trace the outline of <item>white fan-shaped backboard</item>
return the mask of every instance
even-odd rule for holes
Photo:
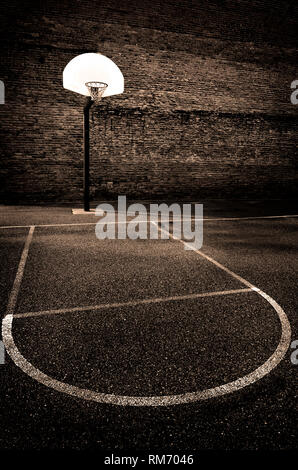
[[[63,87],[67,89],[85,96],[89,96],[89,91],[85,84],[87,82],[97,81],[106,83],[108,86],[102,96],[105,97],[117,94],[123,93],[124,89],[124,78],[118,66],[109,58],[99,53],[84,53],[73,58],[66,66],[63,72]]]

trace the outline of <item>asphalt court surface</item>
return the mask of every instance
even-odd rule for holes
[[[125,396],[166,396],[213,388],[231,382],[252,372],[263,364],[275,351],[281,337],[281,324],[274,308],[256,292],[250,291],[237,279],[192,251],[187,251],[177,240],[96,240],[91,216],[75,216],[69,220],[88,225],[60,226],[62,210],[50,223],[34,214],[35,221],[49,225],[56,223],[56,227],[35,227],[19,291],[12,331],[14,340],[21,354],[37,369],[61,382],[97,392]],[[291,217],[284,219],[208,221],[204,226],[204,240],[202,252],[270,295],[285,311],[295,337],[296,327],[297,233],[298,219]],[[217,448],[218,430],[204,430],[204,424],[196,421],[189,425],[191,409],[199,413],[209,405],[201,403],[147,410],[143,407],[134,410],[129,406],[114,406],[95,403],[97,417],[102,413],[103,425],[97,432],[97,445],[115,446],[134,445],[141,447],[142,424],[135,422],[147,416],[150,436],[146,443],[185,446],[186,442],[193,448]],[[242,446],[253,447],[257,436],[262,445],[285,449],[295,441],[290,409],[294,402],[295,367],[289,362],[290,350],[277,367],[259,381],[226,397],[210,399],[215,404],[209,419],[220,422],[221,430],[224,425],[220,417],[227,404],[233,416],[227,425],[229,430],[223,441],[227,447],[232,435],[239,434],[239,422],[251,415],[251,405],[236,417],[233,410],[245,398],[249,401],[257,395],[263,414],[274,414],[275,431],[268,425],[257,426],[257,430],[247,429],[246,439],[242,435]],[[45,402],[48,412],[66,414],[68,423],[70,410],[79,407],[76,423],[84,427],[89,419],[94,430],[92,403],[58,392],[36,382],[18,369],[7,354],[7,364],[0,367],[11,370],[13,379],[4,383],[3,389],[7,399],[17,389],[19,417],[23,420],[22,406],[28,407],[28,394],[37,398],[33,420],[38,424]],[[2,314],[4,314],[29,228],[0,228],[2,271]],[[60,419],[66,445],[84,448],[95,441],[86,430],[81,444],[65,430],[64,416]],[[30,438],[33,447],[51,446],[51,432],[45,430],[43,435]],[[28,437],[18,435],[17,427],[9,431],[14,438],[9,445],[21,447]],[[126,439],[111,430],[123,425],[124,418],[129,429]],[[175,437],[167,438],[170,416]],[[162,424],[159,413],[168,413],[167,418]],[[275,395],[280,401],[270,403]],[[115,413],[119,420],[115,426]],[[26,217],[29,226],[33,221]]]
[[[274,351],[279,340],[280,330],[278,320],[267,303],[263,300],[259,301],[257,294],[243,293],[235,299],[225,297],[220,303],[221,312],[214,308],[214,298],[204,298],[199,300],[188,300],[157,304],[140,305],[133,308],[106,309],[98,312],[93,311],[15,320],[14,331],[14,338],[22,354],[39,369],[58,380],[103,392],[121,395],[162,395],[179,394],[211,387],[232,381],[254,369],[265,361]],[[259,334],[260,324],[267,325],[263,335]],[[247,296],[254,296],[247,307]]]
[[[181,295],[243,288],[242,284],[224,272],[219,279],[216,275],[217,268],[184,248],[177,241],[167,240],[98,240],[95,235],[94,226],[80,227],[48,228],[36,228],[30,248],[26,269],[28,276],[24,276],[20,293],[20,300],[17,307],[17,312],[34,311],[68,307],[85,306],[106,303],[122,302],[139,299]]]

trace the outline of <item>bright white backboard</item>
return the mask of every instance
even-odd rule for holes
[[[85,96],[89,96],[89,91],[85,84],[86,82],[93,81],[98,81],[106,83],[108,86],[102,96],[105,97],[117,94],[123,93],[124,89],[124,78],[118,66],[110,59],[99,53],[84,53],[73,58],[66,66],[63,72],[63,87],[67,89]]]

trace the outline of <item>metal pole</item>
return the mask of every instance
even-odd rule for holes
[[[84,211],[90,211],[89,194],[89,150],[90,146],[89,141],[89,112],[91,105],[92,107],[93,102],[90,97],[86,97],[86,102],[84,108],[84,124],[83,129],[84,151],[84,163],[83,168],[84,182],[83,186],[84,192]]]

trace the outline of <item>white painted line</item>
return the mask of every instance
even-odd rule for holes
[[[4,345],[8,353],[17,366],[21,368],[26,374],[42,384],[53,389],[76,397],[101,403],[107,403],[115,405],[128,406],[168,406],[189,403],[225,395],[241,389],[254,383],[265,376],[277,366],[286,354],[291,342],[291,328],[286,314],[277,302],[268,295],[257,288],[243,278],[208,256],[204,255],[203,257],[247,286],[248,286],[269,302],[277,314],[281,325],[281,339],[275,351],[265,363],[252,372],[234,381],[212,388],[196,392],[187,393],[176,395],[154,396],[122,396],[111,394],[100,393],[88,389],[84,389],[61,382],[46,375],[31,364],[20,352],[14,342],[12,333],[13,313],[13,308],[16,304],[17,296],[27,257],[29,246],[31,241],[34,228],[30,227],[31,237],[29,233],[21,259],[17,275],[18,279],[15,290],[13,289],[11,296],[12,300],[9,303],[10,307],[7,311],[2,323],[2,332]],[[194,250],[198,254],[203,255],[200,251]],[[181,240],[178,240],[183,243],[187,243]]]
[[[236,221],[247,220],[270,219],[293,218],[298,218],[298,215],[290,215],[268,216],[237,217],[223,218],[209,218],[207,217],[195,219],[196,218],[187,219],[183,219],[186,220],[198,221],[203,220],[204,222],[223,221]],[[82,226],[95,225],[100,222],[93,222],[70,223],[54,224],[42,224],[20,225],[13,225],[7,226],[9,225],[0,226],[0,229],[26,228],[28,228],[32,226],[37,227],[51,227]],[[129,219],[127,222],[109,222],[110,224],[114,223],[118,224],[123,223],[128,223]],[[139,222],[145,222],[150,220],[146,219]],[[102,224],[106,224],[107,222],[103,222]]]
[[[111,224],[111,225],[116,224],[116,225],[125,224],[129,222],[129,220],[125,221],[119,221],[100,222],[100,220],[96,222],[92,222],[86,223],[88,222],[80,223],[76,223],[56,224],[38,224],[34,225],[14,226],[0,226],[0,229],[4,229],[23,228],[28,228],[32,226],[40,228],[45,227],[47,228],[52,227],[58,227],[79,226],[87,226],[98,225],[98,224],[102,225]],[[139,221],[137,221],[141,223],[143,222],[147,222],[149,223],[148,219]]]
[[[267,219],[271,219],[290,218],[297,218],[298,216],[298,215],[279,215],[277,216],[255,216],[239,217],[235,217],[215,218],[204,218],[201,220],[216,221],[229,221],[246,220],[250,220]]]
[[[240,289],[202,293],[189,294],[178,296],[165,297],[157,298],[141,299],[133,301],[129,301],[120,303],[102,304],[78,307],[70,308],[48,310],[32,312],[20,313],[14,315],[14,319],[19,318],[38,317],[40,316],[62,314],[67,313],[73,313],[106,309],[126,307],[135,306],[145,304],[159,303],[184,300],[195,299],[205,297],[218,296],[234,294],[246,292],[253,292],[252,288],[243,288]]]
[[[0,229],[8,229],[23,228],[28,228],[32,226],[29,225],[19,225],[15,226],[0,226]]]
[[[165,233],[172,239],[180,242],[196,253],[202,257],[206,259],[224,271],[231,275],[231,276],[239,281],[244,284],[251,289],[256,290],[255,286],[246,280],[242,277],[238,275],[212,258],[205,254],[199,250],[197,250],[189,243],[188,243],[181,239],[179,239],[166,230],[158,226],[158,224],[154,222],[152,222],[153,224],[157,226],[159,231]]]
[[[75,226],[94,225],[97,223],[95,222],[91,222],[89,223],[80,223],[62,224],[41,224],[33,225],[35,227],[50,227]],[[0,226],[0,229],[5,229],[24,228],[28,228],[32,226],[32,225],[18,225],[14,226]]]
[[[16,275],[14,282],[7,305],[6,314],[13,314],[16,304],[20,287],[22,280],[27,259],[28,255],[29,247],[31,243],[33,235],[34,230],[34,226],[31,226],[25,243],[21,257]]]

